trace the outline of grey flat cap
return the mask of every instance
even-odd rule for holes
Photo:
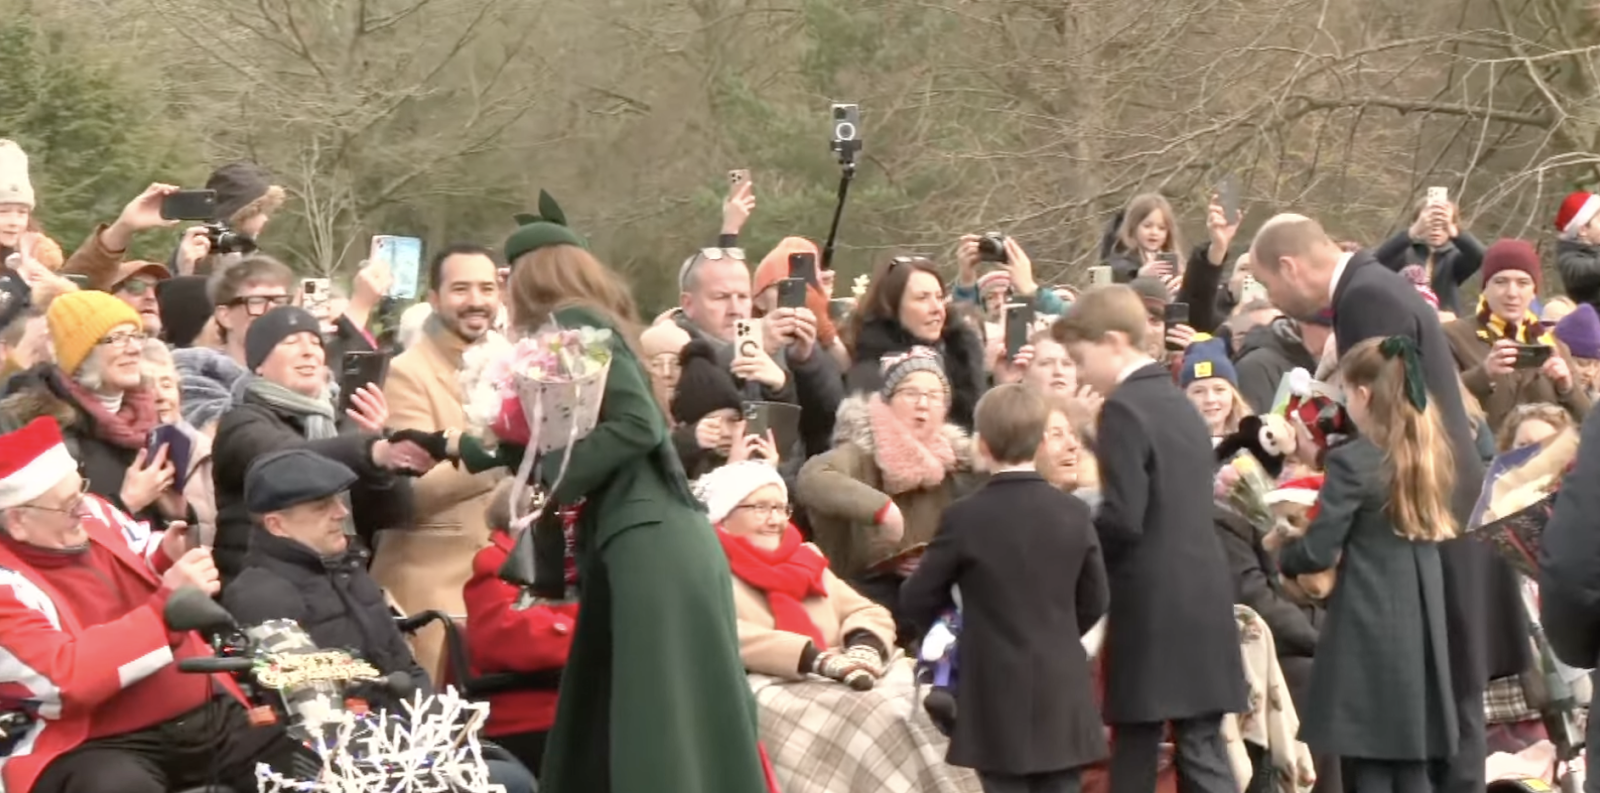
[[[245,498],[247,510],[254,515],[276,512],[345,492],[358,480],[357,474],[344,465],[319,454],[303,449],[291,449],[261,456],[252,463],[245,478]]]

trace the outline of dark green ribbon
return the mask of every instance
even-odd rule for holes
[[[1404,370],[1406,396],[1418,411],[1425,411],[1427,404],[1427,391],[1418,348],[1415,341],[1410,337],[1397,335],[1386,338],[1378,345],[1379,352],[1387,359],[1401,358]]]

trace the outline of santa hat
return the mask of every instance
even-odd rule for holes
[[[41,416],[19,430],[0,437],[0,509],[7,509],[30,502],[44,494],[78,469],[78,464],[64,444],[59,427],[54,419]]]
[[[1269,506],[1279,504],[1294,504],[1310,508],[1307,514],[1308,519],[1314,519],[1317,512],[1316,506],[1319,492],[1324,478],[1320,474],[1290,480],[1284,483],[1277,489],[1267,493],[1264,500]]]
[[[1584,191],[1577,191],[1568,195],[1563,201],[1556,216],[1555,225],[1559,233],[1565,237],[1573,236],[1600,212],[1600,196]]]
[[[698,480],[694,488],[695,495],[705,504],[710,522],[719,524],[745,499],[758,490],[768,485],[777,486],[783,499],[788,499],[786,484],[776,468],[766,463],[757,461],[744,461],[727,464],[708,473]]]
[[[0,139],[0,204],[18,204],[32,209],[35,205],[35,194],[29,176],[29,162],[26,154],[20,146],[11,140]]]

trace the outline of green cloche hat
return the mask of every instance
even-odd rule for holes
[[[538,201],[539,214],[535,215],[521,214],[514,216],[520,227],[507,239],[504,249],[505,260],[509,264],[525,254],[548,246],[566,244],[588,249],[588,243],[582,236],[568,227],[565,215],[553,197],[541,189]]]

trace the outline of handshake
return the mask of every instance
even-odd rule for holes
[[[814,674],[845,684],[858,691],[870,690],[886,671],[884,660],[877,650],[869,646],[857,645],[840,652],[825,650],[817,655],[810,671]]]

